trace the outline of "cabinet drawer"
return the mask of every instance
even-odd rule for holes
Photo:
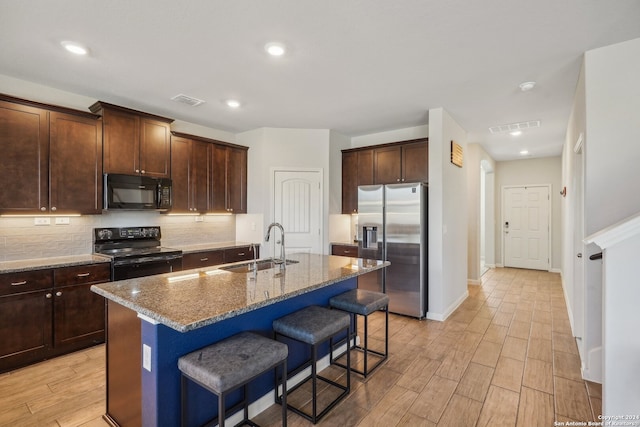
[[[183,255],[183,270],[193,269],[222,264],[224,263],[224,250],[213,250],[211,251],[207,251],[187,254]]]
[[[0,296],[5,295],[15,294],[50,288],[53,286],[52,270],[49,269],[45,270],[39,270],[14,273],[0,274]]]
[[[249,246],[244,246],[246,247],[241,247],[229,249],[224,249],[224,263],[230,263],[237,262],[247,260],[253,260],[254,256],[253,252]],[[256,253],[255,257],[259,259],[259,247],[256,246]]]
[[[358,253],[358,249],[357,246],[347,245],[332,245],[332,255],[346,256],[353,257],[357,257]]]
[[[110,280],[110,263],[103,263],[101,264],[96,264],[59,268],[54,271],[54,281],[55,287],[61,287],[74,285],[106,282]]]

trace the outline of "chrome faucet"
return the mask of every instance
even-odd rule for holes
[[[267,232],[265,236],[265,242],[269,242],[270,234],[273,227],[279,228],[281,235],[281,243],[280,266],[282,269],[286,268],[285,247],[285,234],[284,229],[281,224],[274,222],[269,225]]]
[[[257,253],[256,246],[253,242],[249,247],[250,251],[254,252],[253,253],[253,263],[250,268],[250,271],[252,271],[254,275],[254,280],[255,278],[258,270],[257,261]]]

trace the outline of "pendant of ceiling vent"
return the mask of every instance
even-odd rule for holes
[[[536,120],[534,121],[530,121],[515,123],[507,124],[496,126],[490,127],[489,129],[492,134],[496,134],[517,131],[534,128],[538,128],[542,125],[540,120]]]
[[[171,98],[171,100],[189,105],[193,107],[200,105],[206,102],[206,101],[192,97],[183,94],[179,94]]]

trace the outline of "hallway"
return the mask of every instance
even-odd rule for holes
[[[558,274],[530,270],[492,269],[484,275],[482,286],[469,286],[470,296],[446,322],[422,321],[390,314],[390,359],[366,382],[353,375],[351,395],[320,422],[319,426],[516,426],[552,426],[555,421],[595,421],[601,410],[601,386],[581,380],[579,356],[570,328]],[[107,426],[98,415],[104,413],[104,345],[0,375],[0,425],[23,426]],[[276,427],[280,424],[280,407],[274,405],[255,418],[260,425]],[[376,313],[369,325],[375,336],[382,337],[383,315]],[[313,425],[289,411],[289,426],[308,426]],[[323,373],[341,375],[341,370],[329,368]]]

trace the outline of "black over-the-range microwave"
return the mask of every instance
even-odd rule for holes
[[[154,178],[145,176],[133,175],[111,174],[104,174],[104,209],[109,210],[166,210],[171,209],[172,203],[172,183],[171,179],[163,178]]]

